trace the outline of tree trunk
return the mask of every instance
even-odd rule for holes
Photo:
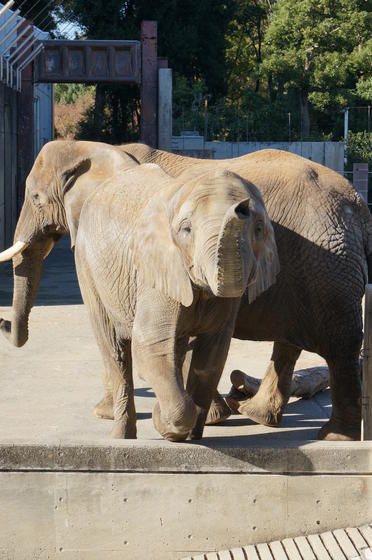
[[[97,84],[96,89],[95,101],[94,114],[94,126],[95,134],[97,139],[101,137],[102,131],[103,117],[105,101],[105,95],[104,86],[100,84]]]
[[[304,90],[301,90],[300,95],[301,117],[301,129],[302,131],[301,138],[304,139],[308,138],[310,135],[310,116],[308,96],[308,92]]]

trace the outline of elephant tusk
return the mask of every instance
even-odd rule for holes
[[[53,248],[55,244],[54,241],[50,240],[45,254],[44,255],[43,259],[45,260],[48,256]]]
[[[27,248],[29,244],[21,241],[17,241],[13,246],[6,250],[0,253],[0,262],[5,262],[10,260],[17,255],[22,252]]]

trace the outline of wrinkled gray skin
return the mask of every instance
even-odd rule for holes
[[[14,345],[22,346],[28,338],[28,317],[38,288],[43,260],[59,237],[70,231],[80,286],[111,383],[114,421],[113,437],[136,438],[136,419],[131,365],[153,388],[158,399],[153,415],[154,425],[160,434],[172,441],[201,437],[207,412],[224,366],[241,297],[248,288],[248,298],[253,299],[274,282],[279,267],[273,232],[259,193],[255,187],[226,170],[185,174],[174,180],[156,165],[139,165],[130,157],[109,146],[87,142],[51,142],[42,149],[27,180],[25,202],[16,228],[15,241],[28,243],[27,249],[14,258],[14,289],[12,322],[0,320],[0,328]],[[186,391],[183,384],[181,369],[190,336],[194,337],[193,354]]]
[[[132,154],[141,162],[155,162],[174,177],[190,167],[217,168],[222,164],[257,186],[260,190],[274,228],[281,269],[276,283],[251,304],[243,296],[233,336],[242,339],[274,341],[273,354],[263,382],[256,396],[246,402],[240,411],[254,420],[267,425],[278,426],[285,406],[288,400],[290,383],[296,361],[303,349],[320,354],[326,360],[330,370],[332,405],[332,417],[319,432],[319,439],[337,440],[360,439],[360,426],[361,422],[359,357],[362,339],[362,319],[361,304],[372,254],[372,226],[370,213],[349,182],[334,171],[295,155],[277,150],[265,150],[230,160],[210,162],[174,155],[139,144],[121,146],[126,153]],[[220,399],[216,395],[210,411],[213,420],[223,415]]]

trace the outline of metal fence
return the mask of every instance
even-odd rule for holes
[[[25,178],[34,159],[44,144],[53,138],[53,86],[49,84],[32,84],[32,77],[28,79],[27,104],[24,103],[22,80],[22,72],[27,70],[40,49],[40,40],[48,38],[48,34],[43,32],[30,22],[21,17],[19,9],[12,10],[13,1],[9,0],[5,5],[0,2],[0,250],[11,244],[19,210],[22,202]],[[23,116],[23,125],[19,124]],[[24,165],[26,160],[30,165]]]
[[[12,243],[12,237],[17,218],[17,184],[16,182],[17,172],[17,95],[15,91],[0,83],[0,251]]]

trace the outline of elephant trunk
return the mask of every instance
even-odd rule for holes
[[[245,200],[232,206],[227,212],[220,230],[217,246],[215,264],[213,271],[213,275],[210,281],[210,286],[214,294],[219,297],[241,297],[247,288],[248,281],[254,275],[256,268],[256,262],[248,240],[248,229],[251,218],[251,213],[249,207],[250,203],[250,199]]]
[[[19,347],[23,346],[26,342],[28,338],[28,318],[36,296],[40,281],[44,257],[48,250],[50,243],[46,241],[33,244],[27,248],[20,254],[13,258],[14,285],[12,311],[12,321],[0,320],[0,329],[6,337],[14,346]]]

